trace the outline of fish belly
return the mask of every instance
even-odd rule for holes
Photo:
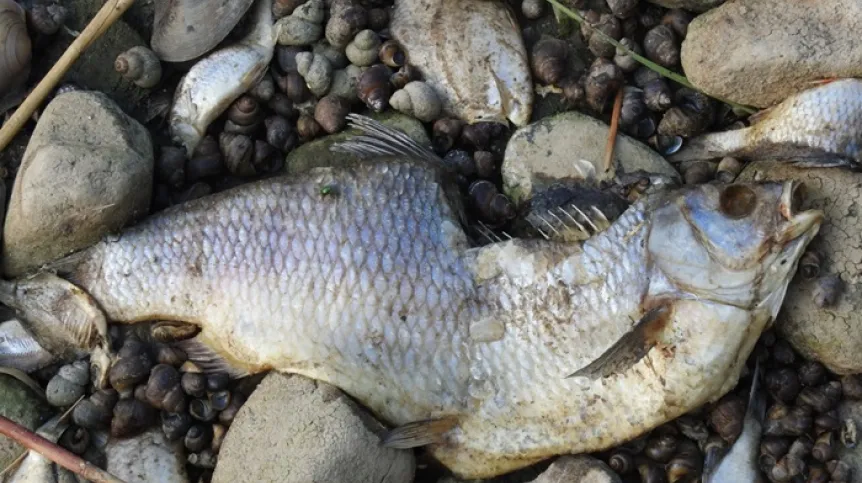
[[[110,320],[125,322],[162,319],[200,324],[203,337],[228,358],[260,370],[269,368],[302,374],[336,384],[390,421],[407,421],[457,409],[463,398],[468,372],[464,322],[477,309],[473,280],[459,257],[468,244],[457,218],[458,207],[450,203],[437,171],[408,163],[388,162],[336,170],[323,168],[295,178],[270,180],[244,186],[168,210],[142,223],[115,240],[99,244],[71,278],[100,302]]]
[[[745,361],[767,320],[753,317],[743,309],[694,300],[676,301],[672,319],[663,331],[661,343],[649,351],[646,357],[622,373],[598,380],[574,377],[569,379],[546,372],[523,371],[519,374],[497,374],[501,380],[490,384],[504,386],[502,379],[522,377],[520,397],[515,398],[500,394],[483,399],[451,433],[446,443],[432,449],[434,456],[464,479],[485,478],[519,469],[556,455],[601,451],[627,441],[723,395],[730,387],[724,381],[738,379]]]

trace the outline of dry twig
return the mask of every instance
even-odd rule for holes
[[[84,51],[96,40],[101,37],[134,2],[134,0],[108,0],[76,39],[72,43],[57,62],[26,98],[0,130],[0,151],[4,150],[31,116]]]
[[[44,457],[94,483],[125,483],[119,479],[65,449],[7,418],[0,415],[0,433],[8,437],[26,448],[37,452]]]
[[[614,104],[608,139],[607,141],[604,162],[604,172],[609,172],[612,167],[615,144],[618,130],[620,113],[621,111],[623,96],[623,89],[621,86],[616,93]]]

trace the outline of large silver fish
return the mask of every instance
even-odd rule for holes
[[[679,151],[667,159],[676,162],[732,156],[747,159],[790,159],[804,165],[821,166],[849,166],[858,168],[862,158],[862,79],[843,79],[824,84],[795,94],[769,110],[756,114],[751,127],[707,134],[692,139]]]
[[[397,427],[384,441],[393,448],[427,445],[434,456],[462,478],[492,477],[559,454],[597,451],[622,443],[724,394],[736,384],[741,370],[760,333],[776,315],[802,252],[818,231],[823,215],[816,211],[795,212],[793,184],[705,185],[651,194],[639,200],[603,232],[581,244],[519,239],[473,248],[463,232],[459,194],[440,169],[440,159],[402,134],[352,114],[351,121],[369,133],[342,144],[340,149],[376,158],[340,168],[320,168],[295,177],[275,178],[249,184],[160,212],[125,232],[57,263],[51,269],[84,291],[73,296],[61,290],[64,281],[48,273],[23,281],[0,282],[0,302],[18,309],[23,320],[49,323],[63,312],[30,311],[61,299],[67,307],[77,297],[86,308],[96,302],[111,321],[175,320],[201,326],[195,360],[206,355],[243,373],[272,368],[330,382],[358,399],[382,419]],[[54,288],[35,292],[43,284]]]

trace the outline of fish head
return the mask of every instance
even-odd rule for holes
[[[824,215],[818,210],[798,211],[803,195],[802,185],[793,182],[770,183],[703,184],[672,193],[657,204],[652,216],[647,249],[654,268],[660,272],[659,281],[651,284],[650,292],[662,291],[666,294],[685,295],[755,311],[762,311],[774,320],[783,301],[786,290],[806,247],[819,231]]]

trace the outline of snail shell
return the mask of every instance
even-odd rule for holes
[[[160,81],[162,73],[161,63],[155,53],[151,50],[143,46],[135,46],[118,55],[115,61],[115,70],[125,78],[133,82],[137,85],[143,88],[152,88]]]
[[[322,128],[313,117],[307,114],[301,114],[297,121],[297,126],[296,130],[301,140],[305,142],[315,138],[321,134]]]
[[[282,116],[277,115],[266,118],[264,122],[266,130],[266,138],[268,143],[277,149],[283,152],[290,151],[296,143],[296,136],[292,125]]]
[[[416,69],[409,64],[406,64],[390,76],[390,82],[395,89],[402,89],[409,83],[415,80],[419,80],[419,74]]]
[[[304,46],[311,45],[322,37],[323,33],[323,21],[325,17],[324,4],[323,0],[309,0],[294,10],[291,15],[282,18],[275,24],[276,32],[278,32],[278,43],[282,45],[299,46]]]
[[[346,117],[350,110],[350,106],[348,102],[340,97],[332,95],[328,95],[320,99],[315,108],[314,114],[314,118],[326,132],[331,134],[342,130],[346,124]]]
[[[333,70],[332,66],[328,59],[324,56],[308,52],[298,53],[296,57],[298,73],[303,77],[309,90],[317,97],[321,97],[326,94],[332,82]]]
[[[538,80],[544,84],[551,85],[557,84],[562,78],[566,68],[566,62],[568,55],[568,46],[561,40],[551,37],[543,37],[533,48],[531,58],[531,65],[533,74]]]
[[[428,84],[418,81],[414,81],[409,83],[402,89],[394,93],[390,99],[390,105],[395,109],[405,114],[410,115],[424,122],[431,122],[437,119],[441,115],[442,106],[439,98],[435,91]]]
[[[381,43],[379,36],[372,30],[368,29],[359,32],[350,43],[346,46],[346,55],[352,64],[362,67],[373,65],[378,59]]]
[[[346,46],[357,33],[366,28],[368,21],[367,11],[363,7],[356,5],[350,5],[340,8],[333,4],[330,18],[326,25],[325,34],[326,39],[331,45],[342,48]]]
[[[623,81],[623,72],[618,66],[609,60],[599,56],[593,63],[585,81],[585,94],[588,105],[594,110],[598,112],[602,112],[610,96],[619,88]]]
[[[31,42],[26,27],[25,10],[13,0],[0,0],[0,51],[2,55],[0,61],[0,98],[23,82],[29,73],[31,57]]]
[[[377,64],[364,71],[357,86],[360,100],[373,110],[381,113],[386,107],[392,92],[390,81],[391,70],[383,64]]]
[[[176,441],[184,437],[194,422],[192,418],[187,412],[175,413],[162,412],[161,417],[161,424],[163,432],[169,441]]]
[[[75,407],[72,413],[72,419],[75,424],[82,427],[90,429],[106,428],[110,423],[114,406],[117,402],[118,396],[117,392],[111,389],[94,392],[89,398],[82,401]]]
[[[358,90],[358,86],[359,80],[365,68],[350,64],[345,69],[337,70],[333,73],[333,78],[329,93],[331,95],[337,95],[352,103],[359,101]]]
[[[614,56],[614,62],[626,73],[632,73],[640,67],[640,63],[633,57],[617,47],[615,58]],[[621,44],[630,50],[640,55],[642,54],[642,49],[634,40],[628,37],[624,37],[620,41]]]
[[[253,126],[259,123],[263,117],[263,110],[257,100],[250,95],[242,95],[227,109],[227,119],[240,126]]]
[[[177,413],[185,411],[187,402],[180,383],[180,373],[173,367],[166,364],[159,364],[153,368],[146,386],[145,393],[146,401],[158,409],[173,413]]]
[[[659,25],[650,30],[644,38],[643,44],[646,55],[649,59],[665,67],[673,67],[679,63],[680,59],[680,45],[672,28],[666,25]]]
[[[265,103],[270,101],[275,93],[275,84],[271,74],[266,74],[248,93],[258,100]]]
[[[73,404],[84,394],[90,379],[89,365],[84,361],[78,361],[61,367],[57,374],[49,381],[46,390],[46,398],[51,405],[58,407],[67,407]]]
[[[398,43],[397,41],[389,39],[380,46],[379,57],[380,61],[389,67],[396,68],[404,66],[407,62],[406,54]]]
[[[152,407],[134,398],[119,400],[114,407],[113,416],[111,423],[111,435],[120,438],[130,437],[138,434],[145,430],[152,425],[155,420],[156,412]]]
[[[230,172],[238,176],[254,176],[256,173],[252,164],[253,153],[253,142],[248,136],[226,132],[222,132],[219,138],[219,142],[225,164]]]

